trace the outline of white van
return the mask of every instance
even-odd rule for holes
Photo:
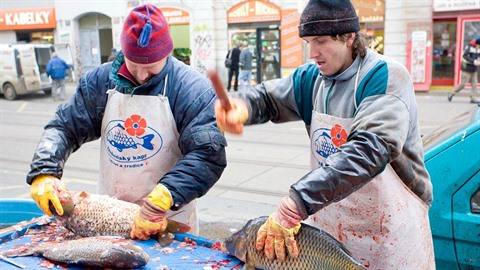
[[[46,67],[51,57],[52,52],[55,48],[57,52],[57,45],[43,44],[14,44],[10,45],[4,44],[0,44],[0,92],[6,99],[11,100],[18,98],[18,96],[38,91],[43,91],[47,94],[51,94],[51,87],[52,83],[50,78],[46,75]],[[58,55],[68,63],[73,64],[70,51],[68,45],[59,45],[58,50]],[[70,81],[74,80],[74,73],[70,68],[69,77],[65,80]]]

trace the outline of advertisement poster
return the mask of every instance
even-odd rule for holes
[[[411,57],[412,55],[411,63],[411,67],[410,67],[413,83],[425,83],[426,65],[426,58],[427,36],[427,31],[413,31],[411,41]]]

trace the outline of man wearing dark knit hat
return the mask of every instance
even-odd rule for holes
[[[226,166],[225,138],[216,125],[214,111],[215,94],[209,80],[203,75],[171,56],[173,45],[167,22],[160,9],[153,5],[147,4],[133,8],[126,18],[121,36],[121,48],[114,60],[88,72],[81,78],[75,94],[70,101],[59,106],[56,115],[47,125],[36,150],[27,179],[31,187],[31,195],[43,211],[51,217],[49,205],[53,205],[57,215],[63,215],[64,211],[57,192],[66,191],[65,183],[61,179],[65,163],[70,154],[87,142],[100,139],[100,170],[98,192],[143,205],[136,215],[131,233],[132,238],[145,239],[166,229],[167,217],[191,226],[191,234],[198,234],[198,224],[195,199],[205,194],[218,180]]]
[[[326,231],[341,241],[359,262],[370,269],[435,269],[432,237],[429,223],[428,210],[432,201],[432,183],[423,161],[423,152],[417,115],[417,109],[412,80],[405,66],[392,59],[378,54],[368,49],[366,35],[361,31],[357,15],[351,2],[344,0],[310,0],[300,17],[299,36],[308,43],[311,62],[301,66],[288,77],[264,82],[254,87],[251,91],[239,93],[231,98],[231,110],[226,111],[218,101],[215,105],[218,126],[227,132],[241,133],[244,124],[257,124],[271,121],[276,123],[299,120],[303,120],[309,133],[311,153],[311,171],[291,185],[288,196],[284,197],[277,209],[261,227],[257,234],[256,248],[263,251],[267,258],[285,260],[287,256],[295,258],[303,251],[296,245],[295,236],[301,226],[301,221]]]

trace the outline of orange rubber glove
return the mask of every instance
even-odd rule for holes
[[[30,194],[33,199],[44,213],[51,217],[53,215],[50,209],[50,204],[53,205],[57,215],[61,216],[65,213],[59,197],[63,192],[68,192],[66,187],[63,181],[54,176],[50,175],[39,175],[32,181],[31,186]]]
[[[256,244],[256,250],[264,250],[265,254],[268,259],[274,259],[276,258],[281,261],[285,261],[287,257],[287,252],[290,257],[294,258],[298,257],[299,251],[294,235],[297,234],[301,226],[301,218],[295,203],[290,197],[286,196],[282,200],[281,204],[273,214],[269,216],[268,220],[262,225],[257,233]]]
[[[164,232],[167,226],[167,222],[166,213],[172,205],[172,198],[170,193],[164,185],[158,184],[152,191],[136,215],[130,236],[133,240],[137,238],[143,240],[147,239],[152,235],[159,233]]]
[[[244,101],[238,98],[229,98],[231,109],[227,111],[222,106],[220,100],[217,100],[215,104],[215,112],[217,124],[219,128],[222,132],[227,132],[235,134],[243,134],[243,128],[244,124],[248,119],[248,110],[247,106]]]

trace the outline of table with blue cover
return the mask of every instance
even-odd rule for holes
[[[128,241],[133,241],[134,245],[141,247],[149,256],[149,261],[147,265],[138,269],[169,269],[173,270],[180,269],[187,269],[192,270],[199,269],[203,270],[216,269],[238,269],[243,263],[236,258],[223,253],[217,248],[219,243],[205,238],[189,234],[175,234],[175,241],[167,247],[161,247],[158,243],[156,239]],[[21,222],[0,230],[0,252],[13,249],[23,244],[36,242],[35,235],[31,236],[28,232],[34,230],[48,230],[47,226],[51,226],[49,217],[44,216]],[[29,256],[27,257],[19,257],[9,258],[13,261],[27,266],[27,269],[46,269],[45,266],[46,259],[42,257]],[[5,270],[18,270],[19,268],[0,259],[0,269]],[[9,207],[2,207],[2,220],[14,215],[14,213],[5,213]],[[76,266],[72,266],[67,269],[85,269],[84,267]],[[55,269],[59,269],[59,265],[55,264]]]

